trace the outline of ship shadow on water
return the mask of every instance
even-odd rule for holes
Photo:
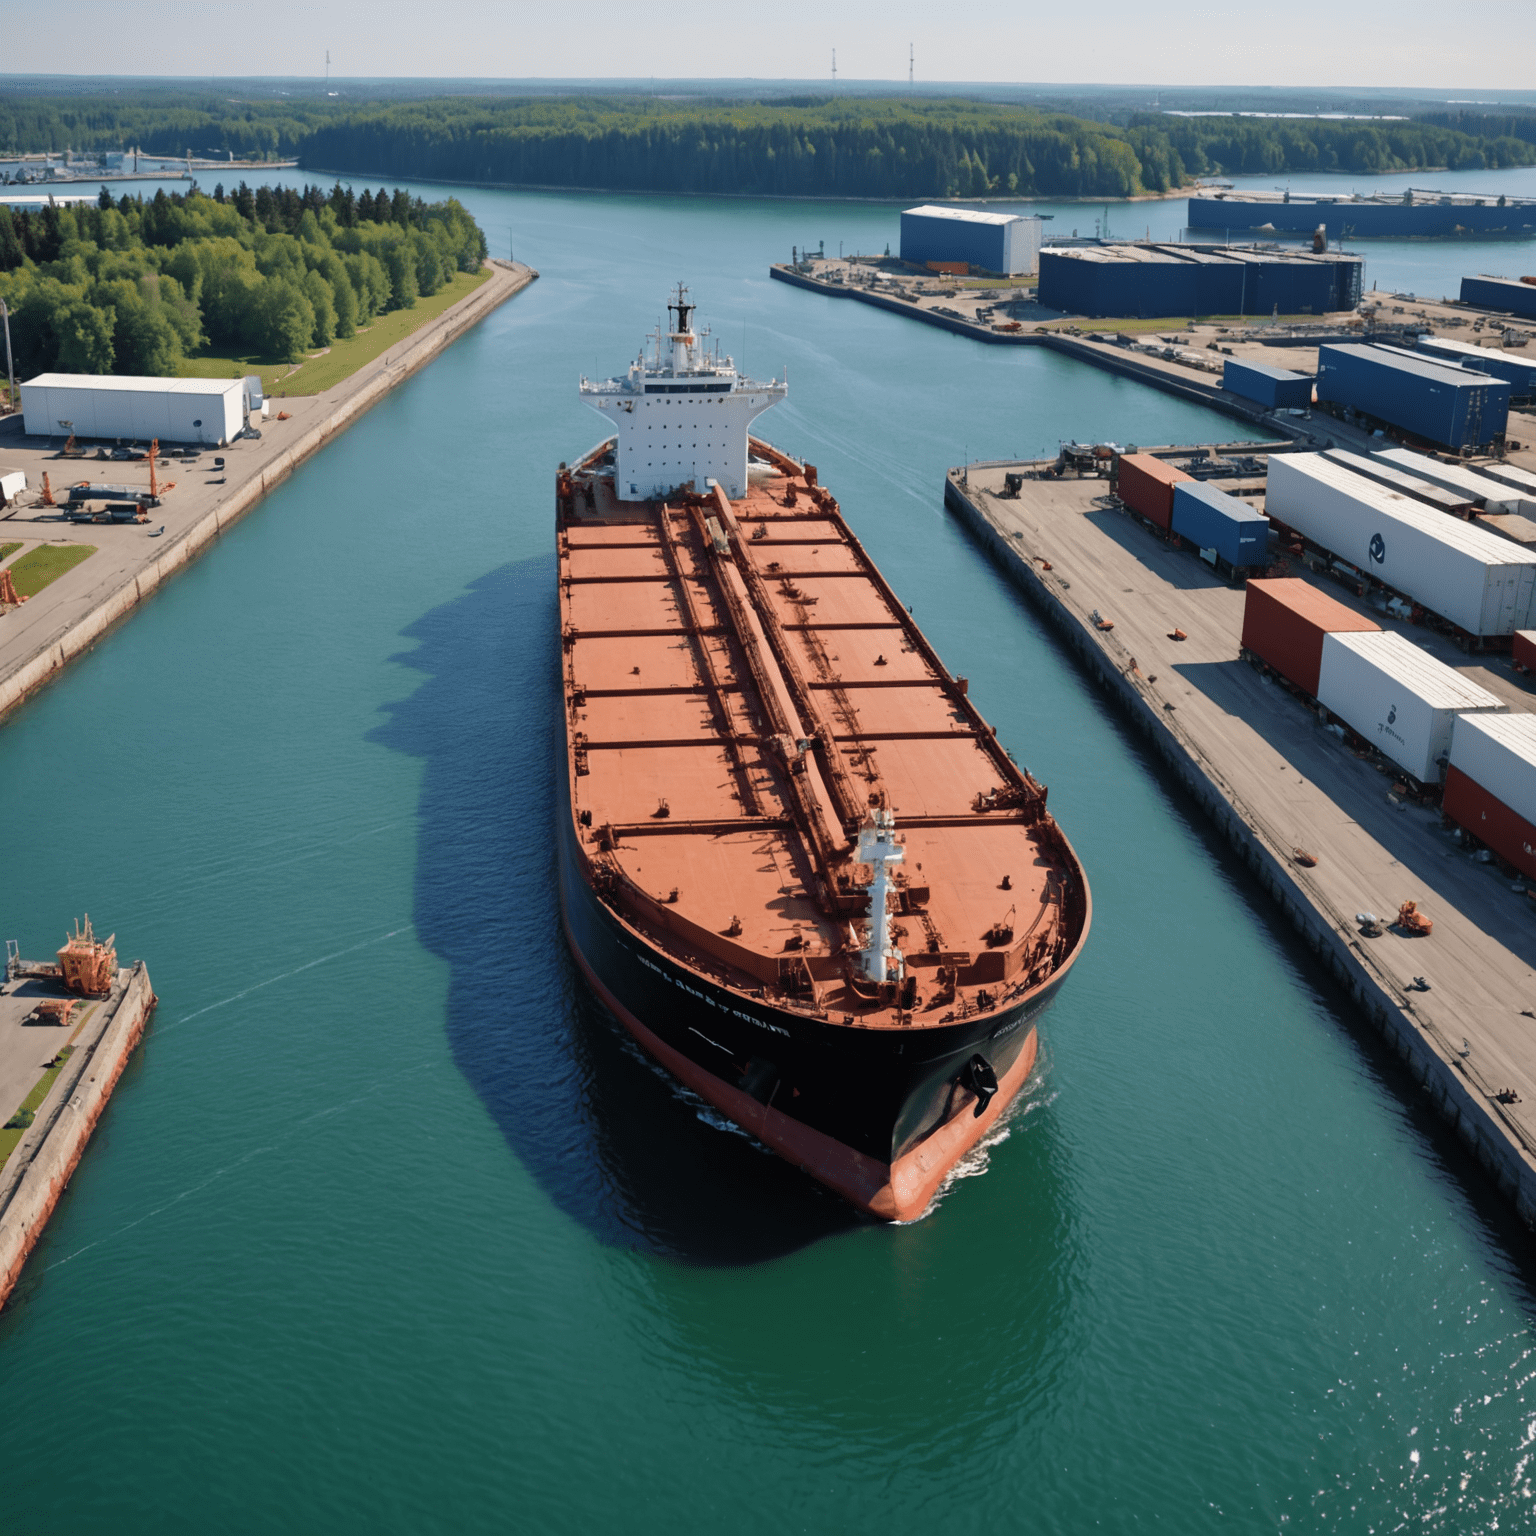
[[[560,924],[554,830],[557,761],[561,750],[555,562],[551,554],[498,568],[403,631],[416,646],[394,659],[424,676],[416,692],[386,708],[390,718],[369,739],[423,761],[413,918],[420,941],[451,967],[446,1026],[453,1057],[519,1160],[553,1202],[604,1241],[704,1265],[741,1265],[778,1257],[865,1222],[848,1205],[694,1101],[639,1050],[576,974]]]

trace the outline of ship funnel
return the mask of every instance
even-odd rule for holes
[[[869,938],[859,957],[865,977],[877,983],[902,980],[904,976],[904,957],[892,943],[887,899],[891,886],[889,867],[904,861],[904,848],[896,841],[893,814],[889,809],[875,809],[860,829],[856,857],[859,862],[870,865],[873,873],[868,914]]]

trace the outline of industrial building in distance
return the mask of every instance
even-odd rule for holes
[[[1045,308],[1097,318],[1137,318],[1322,314],[1355,309],[1361,298],[1363,262],[1359,256],[1218,245],[1107,244],[1103,242],[1045,249],[1040,254],[1038,300]]]
[[[1044,223],[1040,217],[924,205],[903,211],[901,216],[900,253],[902,261],[964,276],[971,271],[1005,276],[1027,275],[1037,271]]]
[[[1329,240],[1364,238],[1444,238],[1467,237],[1516,239],[1536,237],[1536,200],[1499,195],[1451,194],[1408,188],[1404,192],[1370,194],[1296,195],[1286,192],[1211,190],[1188,200],[1186,220],[1190,228],[1310,236],[1321,227]]]

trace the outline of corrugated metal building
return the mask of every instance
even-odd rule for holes
[[[243,379],[221,380],[49,373],[20,384],[25,433],[41,437],[74,434],[83,439],[122,439],[217,445],[229,443],[243,430],[247,384]]]
[[[1039,301],[1043,306],[1085,316],[1143,318],[1227,315],[1313,314],[1352,309],[1359,303],[1363,262],[1359,256],[1214,246],[1136,244],[1098,244],[1044,249],[1040,256]]]
[[[1024,275],[1037,271],[1044,222],[1038,217],[924,205],[903,211],[901,218],[900,254],[903,261],[921,265],[931,262],[963,262],[981,270],[1002,275]]]
[[[1354,408],[1376,420],[1412,433],[1431,443],[1455,449],[1481,446],[1504,436],[1511,392],[1508,382],[1395,348],[1357,344],[1326,344],[1319,347],[1317,400]]]
[[[1461,280],[1460,301],[1481,308],[1511,313],[1529,319],[1536,319],[1536,286],[1510,279],[1481,275],[1474,277],[1465,277]]]

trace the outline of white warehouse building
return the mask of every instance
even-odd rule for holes
[[[48,373],[20,384],[24,431],[30,436],[74,435],[83,439],[123,439],[221,446],[232,441],[243,430],[250,385],[246,379],[227,380]]]

